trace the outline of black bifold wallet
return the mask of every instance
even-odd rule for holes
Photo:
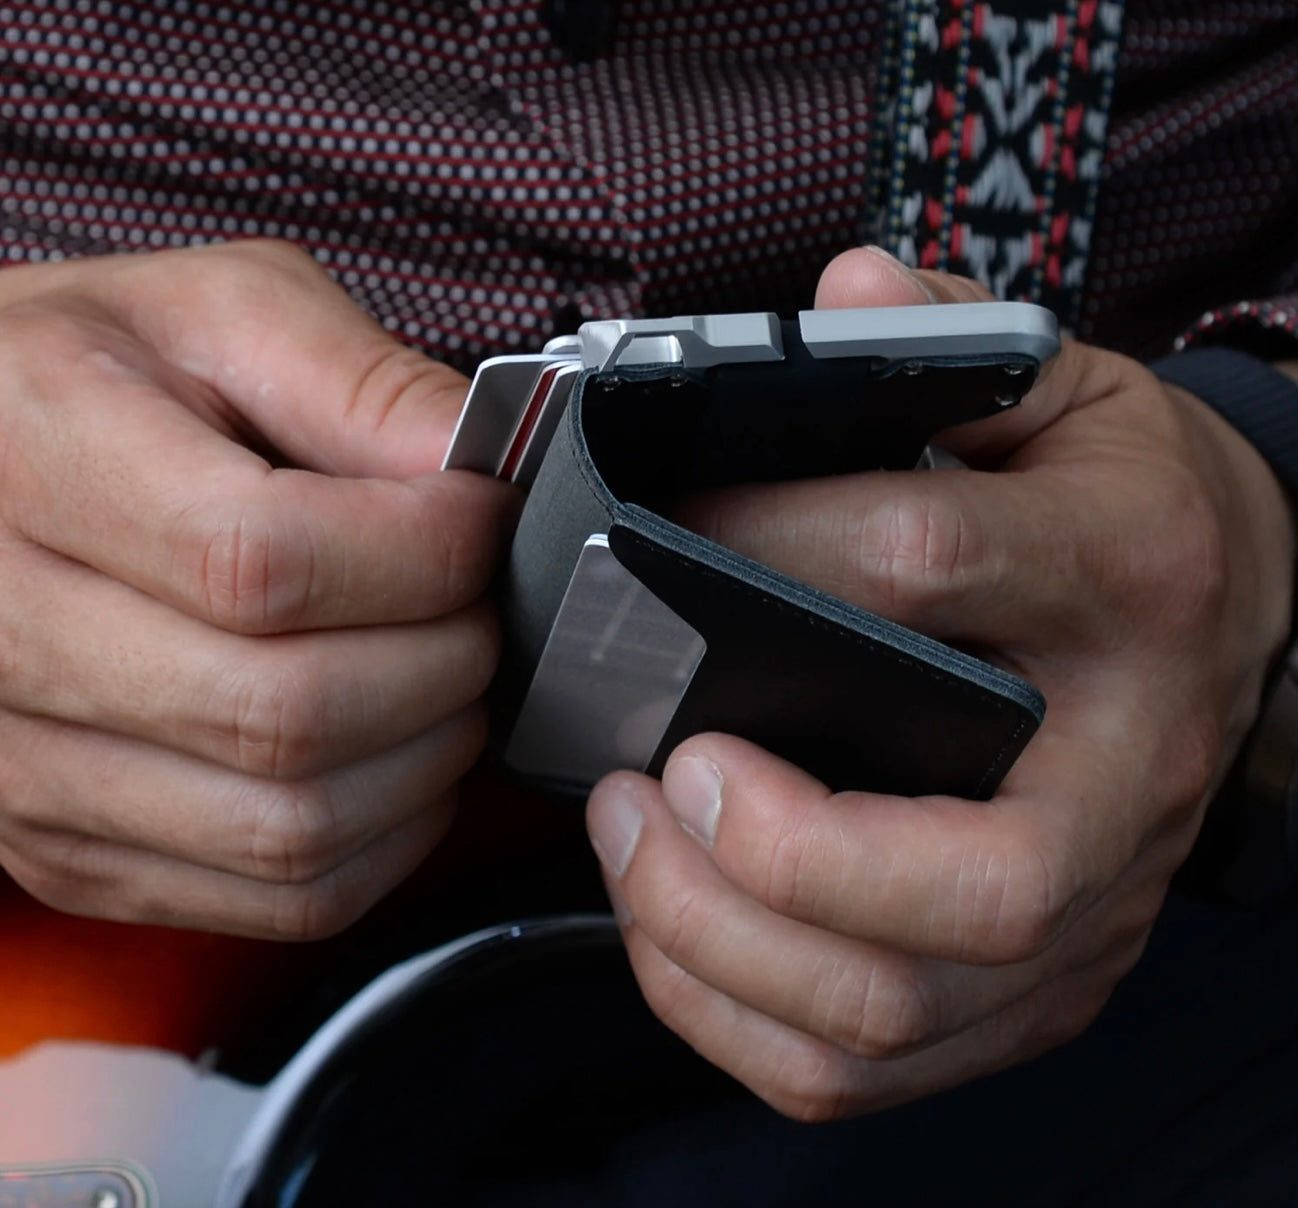
[[[659,773],[674,746],[700,731],[723,731],[752,741],[839,789],[986,799],[1042,722],[1045,702],[1034,686],[990,664],[803,584],[672,523],[664,514],[683,495],[710,487],[920,467],[935,433],[1018,404],[1059,345],[1053,315],[1027,304],[985,304],[803,312],[795,322],[764,314],[593,321],[534,356],[495,358],[479,370],[445,464],[498,474],[530,488],[501,586],[506,650],[495,690],[497,750],[513,773],[565,791],[583,791],[615,767]]]

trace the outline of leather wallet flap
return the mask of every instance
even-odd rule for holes
[[[707,649],[680,701],[647,771],[657,775],[673,747],[700,730],[719,730],[748,739],[812,773],[834,789],[851,788],[908,795],[949,794],[972,799],[987,799],[1030,738],[1044,714],[1044,698],[1027,682],[905,628],[851,606],[666,523],[640,508],[625,508],[609,533],[609,548],[626,569],[703,638]]]

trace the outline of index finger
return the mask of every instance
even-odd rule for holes
[[[68,263],[69,285],[102,304],[166,362],[218,394],[226,410],[297,465],[341,476],[408,479],[439,468],[469,383],[460,373],[398,342],[344,292],[309,254],[287,242],[243,240],[200,248]]]
[[[486,477],[465,473],[436,473],[404,481],[335,478],[303,470],[276,468],[211,427],[174,396],[185,384],[141,365],[137,346],[127,355],[113,343],[123,337],[62,320],[53,324],[11,311],[0,350],[0,369],[9,384],[3,400],[5,470],[4,519],[26,538],[107,573],[212,624],[238,632],[258,633],[423,620],[462,607],[485,589],[512,512],[513,491]]]

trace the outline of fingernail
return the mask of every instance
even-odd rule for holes
[[[929,301],[935,303],[939,300],[927,283],[914,272],[912,268],[886,249],[878,245],[870,244],[865,247],[865,251],[875,256],[896,270],[902,273],[922,291]]]
[[[591,796],[588,811],[588,826],[592,844],[602,862],[615,877],[621,877],[632,859],[643,825],[643,815],[638,803],[625,784],[615,780],[608,784],[599,786]]]
[[[892,253],[880,245],[874,244],[865,245],[864,250],[881,258],[888,262],[909,272],[908,267],[898,258]]]
[[[711,848],[715,840],[721,810],[723,782],[721,772],[710,760],[694,755],[671,761],[663,773],[663,787],[667,804],[681,825],[707,847]]]

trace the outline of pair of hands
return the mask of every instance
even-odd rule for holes
[[[517,503],[509,489],[473,474],[436,472],[467,384],[461,376],[401,347],[357,311],[308,257],[280,244],[247,243],[186,252],[5,270],[0,283],[0,862],[29,892],[66,911],[289,938],[322,936],[347,924],[415,867],[450,824],[454,783],[478,755],[485,734],[480,699],[497,657],[494,622],[480,601]],[[1171,876],[1193,840],[1206,799],[1253,714],[1263,673],[1287,628],[1293,534],[1283,497],[1254,452],[1215,416],[1122,358],[1072,344],[1023,407],[944,441],[971,464],[1001,472],[889,475],[728,491],[688,505],[687,523],[742,552],[935,636],[978,647],[1039,684],[1051,704],[1045,725],[991,804],[830,793],[797,770],[736,739],[701,735],[672,756],[662,783],[619,773],[592,794],[589,824],[646,998],[671,1027],[781,1110],[807,1119],[841,1115],[912,1097],[1018,1060],[1081,1029],[1137,957]],[[821,283],[822,306],[970,300],[977,288],[858,250],[835,261]]]

